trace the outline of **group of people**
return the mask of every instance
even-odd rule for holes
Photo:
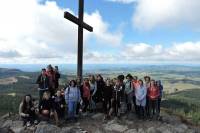
[[[113,116],[120,117],[121,114],[131,112],[129,113],[135,112],[139,119],[148,119],[159,118],[160,114],[160,105],[163,91],[163,87],[160,80],[156,81],[149,76],[145,76],[144,79],[140,79],[136,76],[132,76],[131,73],[125,76],[120,74],[117,78],[111,79],[108,78],[104,80],[100,74],[96,75],[90,75],[82,81],[79,77],[75,80],[71,80],[63,89],[59,89],[59,82],[60,74],[57,67],[53,68],[50,64],[47,68],[47,70],[43,69],[37,80],[37,84],[39,85],[39,105],[35,107],[35,102],[30,95],[26,95],[20,105],[20,110],[19,108],[20,115],[24,121],[24,123],[28,126],[34,123],[36,124],[40,119],[50,120],[52,116],[58,126],[59,120],[63,118],[68,121],[76,121],[79,114],[83,114],[89,112],[104,112],[105,116],[104,119],[109,120]]]

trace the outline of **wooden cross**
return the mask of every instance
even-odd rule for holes
[[[93,27],[92,27],[84,22],[83,20],[84,12],[84,0],[79,0],[79,13],[78,18],[70,13],[68,12],[64,12],[64,18],[68,19],[69,20],[78,25],[78,48],[77,65],[77,77],[79,77],[82,81],[82,77],[83,63],[83,29],[85,29],[91,32],[93,32]]]

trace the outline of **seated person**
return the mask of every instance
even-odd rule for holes
[[[44,120],[49,120],[50,118],[50,117],[54,116],[56,124],[57,126],[58,124],[58,117],[57,113],[55,109],[55,106],[52,99],[50,97],[50,93],[48,92],[44,92],[42,100],[40,104],[39,105],[39,110],[41,118],[46,119]]]
[[[25,95],[22,102],[20,103],[19,110],[19,114],[23,121],[24,123],[22,124],[27,126],[28,127],[32,125],[30,124],[34,124],[32,123],[37,124],[38,122],[37,123],[36,111],[35,113],[36,109],[34,108],[33,101],[31,95]]]

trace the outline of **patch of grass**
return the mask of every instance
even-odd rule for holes
[[[174,112],[186,117],[186,118],[191,119],[196,124],[200,124],[200,93],[200,89],[189,89],[191,90],[187,90],[179,92],[174,93],[170,95],[166,95],[166,101],[165,99],[162,103],[162,107],[166,108]]]

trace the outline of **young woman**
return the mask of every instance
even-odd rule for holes
[[[120,114],[119,110],[120,108],[120,102],[122,98],[123,92],[123,88],[120,84],[120,83],[119,79],[116,83],[116,84],[113,89],[111,102],[111,106],[112,106],[109,112],[108,118],[109,117],[111,117],[112,113],[115,112],[115,116],[118,116],[119,118]]]
[[[45,120],[51,120],[49,119],[53,116],[55,120],[57,126],[58,124],[58,117],[57,112],[56,112],[54,103],[51,97],[50,98],[50,93],[48,92],[44,92],[42,101],[41,102],[39,105],[39,110],[41,118]]]
[[[95,99],[94,95],[95,96],[97,89],[97,83],[95,79],[95,76],[94,75],[90,75],[89,77],[90,91],[91,96],[90,101],[90,110],[92,111],[96,109],[96,105],[94,99]]]
[[[65,108],[64,109],[65,101],[65,100],[63,96],[62,95],[60,90],[58,90],[56,94],[56,95],[55,99],[54,97],[55,109],[58,115],[59,119],[60,119],[64,118],[64,114]]]
[[[111,101],[113,89],[113,85],[112,87],[110,79],[107,79],[106,81],[106,85],[103,91],[103,104],[104,112],[106,116],[105,118],[107,118],[108,114],[109,109],[110,111],[111,105]]]
[[[105,83],[102,76],[100,74],[98,75],[97,76],[97,90],[94,97],[96,97],[94,99],[96,103],[102,102],[102,96],[103,90],[105,86]]]
[[[37,124],[36,113],[36,108],[35,110],[31,95],[25,95],[21,103],[20,102],[19,110],[19,114],[23,121],[24,123],[22,124],[27,126],[27,127],[31,126],[32,123]]]
[[[148,95],[146,97],[146,106],[145,109],[147,118],[148,117],[150,117],[149,104],[149,99],[150,99]],[[147,76],[145,76],[144,79],[145,83],[143,84],[146,86],[147,90],[147,93],[150,87],[150,85],[151,77]]]
[[[138,77],[136,76],[134,76],[132,81],[133,87],[133,92],[134,90],[133,97],[133,102],[135,110],[135,112],[138,116],[139,112],[138,108],[136,104],[136,100],[135,91],[137,87],[138,89],[140,85],[139,84]]]
[[[76,120],[76,114],[77,104],[81,99],[80,91],[77,86],[77,84],[75,80],[71,80],[69,84],[69,86],[70,87],[66,88],[65,93],[65,100],[68,107],[68,116],[67,114],[68,120]]]
[[[83,84],[83,88],[82,89],[83,93],[82,97],[84,106],[83,111],[84,112],[86,112],[89,104],[91,94],[90,93],[90,87],[89,80],[87,79],[85,79]]]
[[[50,65],[48,65],[47,68],[47,72],[46,73],[48,77],[49,81],[49,91],[52,97],[53,96],[55,95],[55,88],[56,90],[55,86],[56,80],[55,72],[52,66]]]
[[[155,80],[151,80],[150,87],[148,91],[149,103],[150,113],[150,117],[152,120],[153,116],[156,116],[157,119],[159,114],[158,109],[158,99],[160,94],[159,89],[156,85],[155,82]]]
[[[158,80],[157,82],[156,80],[156,85],[159,89],[160,94],[158,98],[158,112],[160,116],[160,106],[162,98],[163,92],[163,85],[162,85],[160,80]]]
[[[133,104],[132,100],[133,102],[132,98],[133,100],[133,89],[132,80],[133,78],[131,74],[128,74],[126,77],[127,81],[125,83],[125,91],[126,101],[127,107],[127,111],[131,111],[132,107],[132,102]]]
[[[145,116],[145,112],[146,100],[147,90],[145,85],[144,85],[142,80],[139,80],[139,87],[135,89],[136,103],[136,104],[138,107],[138,115],[140,119],[142,115],[143,119]]]

